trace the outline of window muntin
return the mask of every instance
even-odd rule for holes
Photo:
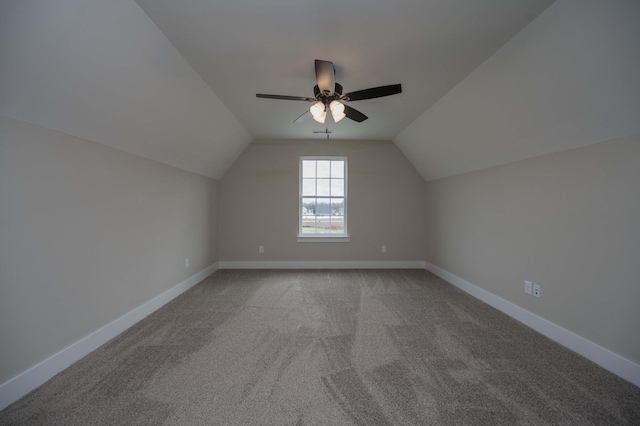
[[[300,174],[299,237],[324,237],[347,236],[346,206],[347,188],[347,157],[300,157]]]

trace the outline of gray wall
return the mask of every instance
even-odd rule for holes
[[[632,361],[640,364],[640,261],[640,134],[630,137],[534,158],[453,177],[427,182],[427,261],[485,289]],[[541,298],[537,299],[524,293],[524,279],[542,285]]]
[[[220,259],[237,261],[346,260],[424,260],[423,221],[425,182],[394,144],[388,141],[340,141],[315,140],[311,141],[254,141],[220,180]],[[348,243],[296,243],[298,230],[299,156],[327,155],[348,157],[348,230],[352,240]],[[265,245],[265,254],[258,254],[258,245]],[[381,254],[381,245],[387,245],[388,253]]]
[[[126,313],[217,261],[217,181],[67,135],[0,116],[0,383],[4,382]],[[190,269],[183,268],[185,257],[190,257]]]

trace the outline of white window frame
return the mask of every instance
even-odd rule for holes
[[[347,157],[337,156],[301,156],[299,160],[299,202],[298,211],[299,225],[297,241],[300,242],[350,242],[350,238],[348,234],[347,222],[348,186],[348,162]],[[318,233],[310,234],[302,232],[303,224],[303,160],[315,160],[344,161],[344,232],[340,234],[322,234]]]

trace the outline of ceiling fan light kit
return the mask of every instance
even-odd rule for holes
[[[334,122],[337,123],[342,120],[342,119],[346,117],[346,114],[342,113],[337,115],[332,113],[333,119],[334,117]]]
[[[326,119],[327,114],[326,111],[322,111],[322,112],[320,115],[316,116],[314,114],[313,119],[319,123],[324,123]]]
[[[321,102],[320,101],[310,107],[310,111],[313,117],[319,117],[324,111],[325,113],[325,105]]]
[[[327,110],[331,110],[331,114],[336,124],[346,117],[357,122],[364,122],[369,117],[344,103],[346,102],[378,98],[401,93],[402,89],[401,84],[390,85],[361,90],[345,94],[342,93],[343,89],[341,85],[335,82],[335,68],[332,62],[319,60],[315,60],[315,68],[317,84],[314,88],[314,98],[293,96],[262,94],[255,94],[259,98],[302,101],[314,103],[309,110],[297,118],[294,123],[305,121],[310,116],[319,123],[324,123],[327,115]]]
[[[336,115],[340,115],[344,113],[345,106],[341,103],[336,100],[333,100],[330,104],[330,108],[335,118]]]

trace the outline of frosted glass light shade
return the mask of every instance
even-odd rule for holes
[[[314,120],[320,123],[324,123],[327,115],[326,111],[322,111],[322,112],[319,116],[315,116],[314,114],[313,118]],[[313,115],[313,112],[312,113]]]
[[[336,114],[332,111],[332,115],[335,123],[337,123],[342,120],[342,119],[346,117],[346,113]]]
[[[330,108],[334,117],[338,116],[344,113],[345,106],[341,103],[336,100],[333,100],[330,104]]]
[[[315,118],[321,116],[325,111],[325,107],[323,103],[322,102],[318,102],[316,103],[310,107],[310,111],[313,117]]]

